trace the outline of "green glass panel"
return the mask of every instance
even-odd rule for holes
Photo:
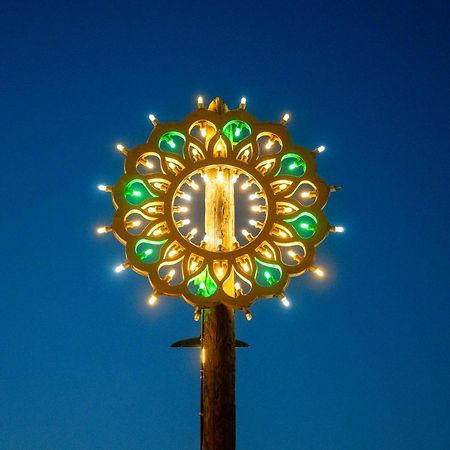
[[[188,288],[190,292],[197,296],[204,297],[210,297],[218,290],[218,286],[214,280],[211,276],[209,272],[208,265],[202,272],[188,281]]]
[[[223,129],[224,134],[231,142],[234,145],[239,142],[248,137],[251,133],[250,126],[246,122],[237,120],[233,120],[228,122]]]
[[[132,180],[126,185],[123,192],[124,196],[128,203],[133,205],[137,205],[149,199],[157,197],[157,195],[150,191],[149,187],[141,180]]]
[[[304,174],[306,169],[306,165],[303,159],[298,155],[290,153],[283,156],[281,162],[281,167],[276,175],[282,175],[300,177]]]
[[[282,270],[280,266],[276,264],[262,261],[255,257],[256,267],[256,271],[254,276],[256,283],[263,287],[269,287],[279,282],[282,276]]]
[[[142,239],[137,242],[135,247],[135,251],[137,255],[143,262],[148,263],[154,263],[159,261],[161,253],[161,249],[163,245],[168,241],[166,240],[157,241]]]
[[[317,220],[311,213],[303,212],[293,218],[289,219],[284,219],[284,221],[292,225],[298,235],[302,238],[307,239],[311,237],[315,234],[317,226]]]
[[[184,158],[184,148],[186,139],[184,135],[180,133],[175,131],[165,133],[160,139],[159,142],[159,147],[162,151],[178,155],[182,158]]]

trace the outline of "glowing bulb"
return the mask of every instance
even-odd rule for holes
[[[174,162],[169,162],[168,164],[169,168],[174,169],[178,168],[177,167],[176,164],[172,163]]]
[[[148,300],[148,304],[151,306],[155,304],[158,300],[158,295],[155,293],[151,295]]]
[[[240,109],[245,109],[246,107],[247,101],[245,97],[242,97],[240,101],[240,106],[239,104]]]
[[[325,275],[324,271],[320,268],[313,266],[309,269],[317,276],[323,278]]]
[[[266,250],[264,253],[264,256],[266,256],[266,258],[271,259],[272,257],[272,255],[270,251]]]
[[[241,185],[241,189],[244,190],[248,189],[251,185],[251,183],[247,180]]]
[[[232,182],[233,184],[236,183],[239,177],[239,174],[235,173],[236,174],[233,174],[232,178]]]
[[[202,173],[201,176],[205,183],[209,182],[209,178],[207,174],[206,173]]]
[[[189,220],[191,219],[185,219],[182,221],[184,226],[187,225],[189,225],[191,221]]]
[[[173,269],[172,269],[168,272],[168,276],[171,278],[173,278],[174,274],[175,276],[176,271]]]
[[[168,142],[167,140],[169,146],[173,149],[177,146],[176,145],[175,143],[171,138]]]
[[[311,197],[311,193],[308,191],[302,191],[300,195],[301,195],[301,198],[305,198],[306,199]]]
[[[199,186],[196,182],[192,180],[190,184],[190,185],[192,188],[193,189],[197,191],[198,189],[199,191]]]
[[[291,250],[289,250],[288,253],[289,256],[293,258],[295,258],[297,254],[293,251]]]
[[[201,311],[200,308],[196,307],[194,311],[194,320],[197,321],[199,320],[201,315]]]
[[[195,270],[197,267],[197,263],[196,261],[192,261],[190,265],[190,270],[191,272],[195,271]]]
[[[235,137],[239,137],[241,134],[241,128],[237,127],[235,130]]]
[[[198,108],[203,108],[204,104],[204,100],[202,96],[199,96],[197,99]]]
[[[207,131],[206,132],[206,127],[202,127],[200,131],[201,132],[201,136],[203,137],[206,137]]]
[[[162,234],[162,230],[159,228],[157,229],[153,232],[154,237],[155,236],[157,236]]]
[[[250,200],[254,200],[258,198],[258,195],[255,193],[254,193],[250,195],[249,198]]]
[[[136,190],[132,190],[131,195],[135,197],[141,197],[142,195],[142,193],[141,192]]]
[[[280,299],[283,305],[283,306],[288,307],[290,306],[290,303],[288,299],[285,294],[281,294],[281,295]]]
[[[141,165],[143,165],[149,169],[150,169],[154,168],[154,164],[151,162],[145,159],[143,159],[141,163],[143,164]]]
[[[222,183],[224,181],[224,177],[223,172],[220,168],[219,170],[218,173],[218,179],[217,177],[218,182]]]
[[[255,219],[250,219],[249,222],[250,225],[255,226],[257,225],[257,221],[253,220]]]
[[[182,191],[180,194],[180,198],[184,199],[188,201],[191,200],[191,195],[186,193]]]
[[[285,207],[284,209],[284,213],[289,213],[293,212],[293,208],[289,207]]]
[[[123,263],[115,267],[115,269],[114,269],[116,273],[119,273],[125,270],[129,267],[129,265],[126,261],[125,263]]]
[[[236,282],[234,285],[235,289],[237,290],[241,289],[241,286],[239,282]]]
[[[120,144],[117,144],[116,146],[117,150],[118,150],[124,154],[126,155],[128,152],[124,145]]]
[[[264,167],[266,170],[266,171],[270,170],[270,169],[272,166],[273,165],[269,162],[265,164]]]
[[[247,320],[249,321],[252,320],[252,316],[250,312],[247,308],[244,308],[243,311]]]
[[[147,249],[143,252],[145,256],[148,256],[152,254],[153,252],[154,251],[150,248]]]
[[[97,187],[98,190],[105,192],[110,192],[112,191],[112,187],[102,184],[99,184]]]
[[[131,222],[131,227],[139,227],[141,225],[141,221],[139,220],[134,220],[132,221]]]
[[[250,268],[248,264],[246,263],[245,262],[242,266],[242,267],[245,272],[249,272],[250,270]]]
[[[149,114],[149,119],[155,127],[158,123],[158,121],[155,116],[156,115],[151,114]]]
[[[179,207],[179,212],[183,212],[184,213],[188,212],[188,207],[184,206],[180,206],[182,207]]]
[[[191,236],[193,237],[198,233],[198,229],[197,228],[193,228],[190,232]]]
[[[269,150],[274,144],[274,140],[275,139],[271,138],[266,142],[265,147],[265,149]]]
[[[168,255],[171,259],[173,257],[178,253],[177,250],[173,249],[168,253]]]
[[[97,233],[100,234],[104,234],[108,232],[112,231],[112,229],[111,227],[103,226],[102,227],[98,227],[96,230]]]
[[[246,237],[250,234],[246,229],[242,229],[241,232],[244,236],[245,237]]]
[[[285,123],[287,123],[289,120],[290,119],[290,115],[287,113],[285,113],[282,118],[282,121]]]
[[[318,147],[314,150],[318,153],[320,153],[326,150],[326,147],[323,145],[322,145]]]
[[[224,273],[224,269],[221,267],[219,267],[217,271],[217,275],[220,279],[222,277]]]
[[[344,227],[342,226],[335,226],[331,227],[330,231],[337,233],[341,233],[344,232]]]

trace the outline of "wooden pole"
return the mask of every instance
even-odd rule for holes
[[[203,360],[202,404],[201,450],[235,450],[236,431],[235,416],[235,337],[234,312],[222,304],[213,308],[206,309],[202,315],[202,331],[201,341]],[[206,172],[209,180],[205,186],[205,231],[209,238],[206,247],[217,252],[219,247],[225,251],[232,249],[234,237],[234,189],[231,170],[227,168],[211,167]],[[219,99],[215,99],[208,108],[221,112],[226,111],[226,105]],[[234,290],[234,280],[231,278],[224,286],[224,290]],[[222,172],[219,177],[219,169]]]

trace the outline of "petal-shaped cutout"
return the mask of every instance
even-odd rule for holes
[[[160,139],[158,144],[161,151],[168,153],[172,153],[184,158],[184,148],[186,140],[185,136],[181,133],[177,131],[171,131],[164,134]]]
[[[316,201],[318,192],[316,186],[312,182],[308,181],[302,181],[292,194],[289,197],[299,202],[302,206],[309,206],[313,205]]]
[[[197,272],[202,266],[204,259],[204,258],[198,255],[194,254],[190,254],[189,256],[188,265],[188,271],[189,275],[191,275]]]
[[[304,239],[307,239],[311,237],[315,234],[317,226],[317,220],[314,215],[308,212],[303,212],[293,218],[288,219],[284,219],[284,221],[290,224],[294,229],[299,236]]]
[[[163,178],[153,178],[153,177],[148,180],[148,182],[151,186],[153,188],[161,193],[161,194],[166,192],[170,185],[169,181]]]
[[[299,209],[294,203],[286,202],[276,202],[276,213],[279,215],[288,215],[293,213],[294,212],[299,210]]]
[[[177,259],[183,254],[185,249],[184,248],[178,241],[173,241],[166,249],[164,255],[164,259],[168,259],[172,260]]]
[[[238,269],[242,272],[249,276],[253,273],[253,267],[252,260],[248,254],[246,254],[238,258],[236,258],[237,268]]]
[[[284,239],[288,239],[293,237],[293,235],[290,229],[278,223],[275,223],[272,228],[270,232],[271,235],[277,238],[282,240]]]
[[[267,132],[263,132],[258,135],[257,140],[259,156],[260,157],[277,154],[281,151],[283,147],[281,139],[277,135],[273,133]]]
[[[169,157],[165,157],[165,162],[166,160],[167,167],[170,171],[176,175],[178,175],[185,167],[181,162],[174,158]]]
[[[163,280],[170,285],[180,285],[184,280],[182,266],[182,259],[184,258],[180,258],[175,261],[167,262],[162,263],[159,267],[158,272],[159,277]]]
[[[132,235],[138,236],[138,235],[142,234],[145,229],[149,226],[153,219],[150,217],[145,215],[139,210],[131,210],[126,214],[125,219],[125,226],[128,232]]]
[[[282,179],[280,180],[276,180],[270,184],[274,194],[279,194],[284,192],[292,185],[292,181],[288,180]]]
[[[155,153],[144,153],[137,161],[137,172],[142,175],[154,174],[163,173],[160,157]]]
[[[295,266],[300,264],[304,258],[306,253],[305,247],[299,242],[290,243],[285,245],[277,242],[277,245],[280,251],[281,259],[282,263],[289,266]]]
[[[265,260],[274,261],[276,260],[276,254],[274,248],[266,241],[263,242],[263,243],[258,246],[255,250],[261,255],[261,257],[265,259]]]
[[[277,176],[282,175],[287,176],[302,177],[306,170],[306,164],[304,160],[300,156],[293,153],[290,153],[283,156],[281,160],[281,165],[279,170],[276,175]]]
[[[271,172],[274,167],[276,162],[276,158],[271,158],[263,161],[256,165],[256,169],[264,176]]]
[[[209,121],[205,120],[200,120],[193,123],[190,128],[189,134],[197,139],[202,142],[206,141],[207,136],[213,136],[217,130],[214,124]]]
[[[224,135],[229,139],[233,146],[240,142],[246,138],[251,135],[251,129],[249,125],[245,122],[240,120],[232,120],[227,123],[223,129]]]
[[[239,274],[240,273],[234,270],[234,296],[237,297],[248,294],[252,288],[252,282],[248,279]]]
[[[161,250],[163,246],[167,241],[167,239],[159,241],[146,239],[141,239],[136,243],[135,247],[135,251],[140,260],[146,263],[152,264],[160,260],[161,254]]]
[[[142,180],[138,179],[134,179],[127,183],[124,188],[123,194],[127,202],[133,205],[138,205],[152,198],[156,198],[157,196]]]
[[[226,157],[227,155],[227,147],[225,141],[221,138],[219,139],[218,139],[214,146],[213,151],[213,155],[215,158]]]
[[[203,149],[199,146],[196,145],[192,143],[189,143],[188,150],[188,154],[190,159],[194,162],[198,162],[205,159],[205,153]]]
[[[213,265],[213,269],[216,276],[219,281],[222,281],[226,274],[228,269],[228,261],[226,260],[214,260]]]
[[[236,157],[237,160],[242,161],[247,163],[248,162],[253,159],[254,155],[253,147],[252,144],[249,144],[241,148]]]
[[[276,284],[281,280],[282,276],[282,269],[278,264],[265,262],[255,258],[256,270],[254,278],[257,284],[263,287],[269,287]]]
[[[189,291],[193,294],[197,296],[206,298],[212,296],[218,290],[218,286],[214,279],[210,275],[208,266],[206,266],[204,270],[199,274],[190,279],[187,284]]]

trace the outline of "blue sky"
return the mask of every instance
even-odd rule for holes
[[[218,95],[232,106],[245,94],[249,111],[259,119],[277,121],[284,111],[292,113],[289,129],[295,142],[310,148],[324,143],[328,150],[319,159],[319,173],[330,184],[344,184],[344,190],[332,196],[325,210],[331,223],[346,225],[346,234],[329,237],[318,250],[318,261],[327,268],[328,277],[320,282],[309,274],[293,280],[287,292],[293,303],[289,311],[274,301],[255,304],[251,323],[237,316],[237,336],[252,346],[237,353],[237,443],[242,450],[438,450],[450,448],[450,430],[448,233],[449,103],[449,3],[444,1],[310,2],[77,2],[4,2],[0,18],[2,32],[0,84],[3,161],[0,180],[3,194],[0,329],[0,449],[198,449],[199,376],[197,351],[169,349],[171,342],[199,334],[190,306],[177,299],[167,299],[151,310],[144,304],[150,290],[146,279],[128,271],[117,277],[112,268],[123,259],[123,247],[110,236],[101,239],[94,235],[95,226],[109,221],[114,211],[109,198],[95,190],[99,182],[115,183],[121,173],[123,159],[113,147],[120,140],[130,147],[146,141],[151,128],[147,116],[152,111],[163,121],[179,120],[192,110],[199,93],[209,100]]]

